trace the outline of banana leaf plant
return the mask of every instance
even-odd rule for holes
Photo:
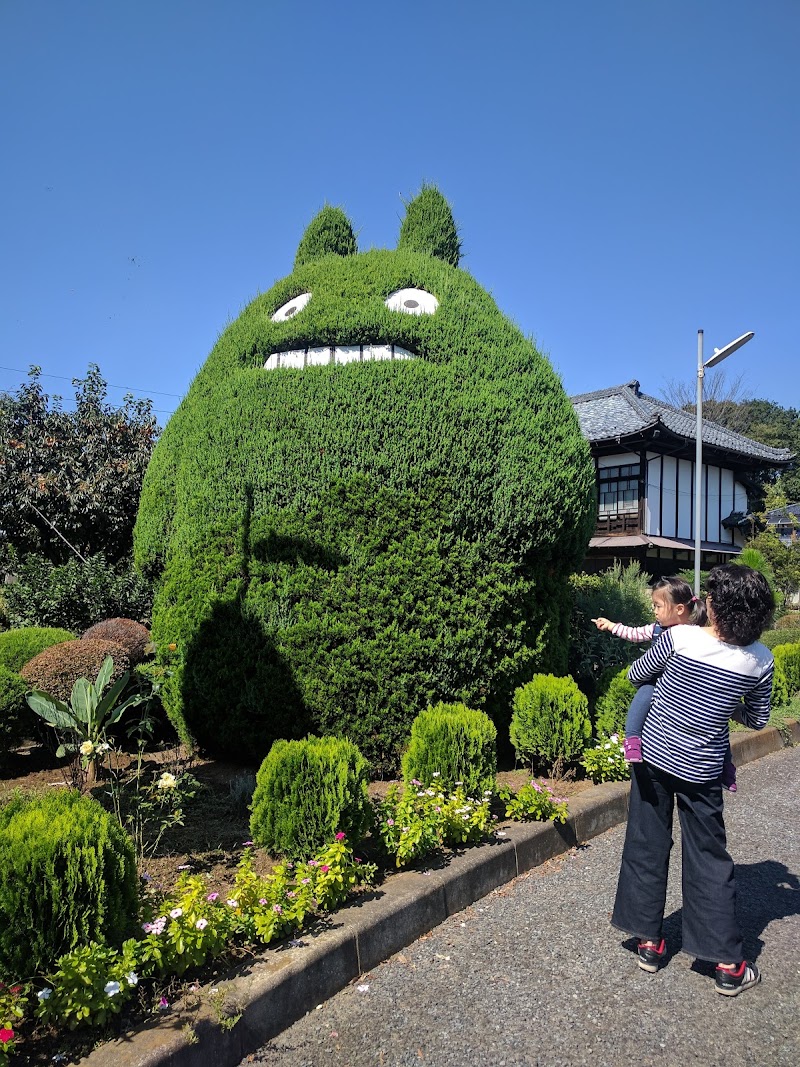
[[[141,694],[135,694],[117,704],[128,683],[130,675],[128,671],[108,688],[113,672],[113,658],[106,657],[94,683],[85,678],[76,679],[68,704],[38,690],[28,694],[27,701],[32,710],[57,731],[65,731],[71,739],[60,744],[56,753],[57,757],[79,754],[86,774],[86,787],[90,788],[96,783],[97,763],[111,747],[106,736],[106,731],[118,722],[126,710],[148,699]]]

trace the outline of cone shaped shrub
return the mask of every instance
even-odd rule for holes
[[[0,978],[5,981],[47,969],[62,954],[92,940],[104,944],[118,944],[135,929],[138,912],[136,865],[133,844],[114,819],[94,798],[64,791],[25,797],[18,794],[0,810]]]
[[[0,665],[18,673],[23,666],[40,653],[54,645],[72,640],[74,635],[66,629],[38,627],[24,627],[0,633]]]
[[[479,797],[487,790],[494,790],[497,767],[496,743],[497,731],[489,717],[483,712],[470,709],[463,704],[450,704],[440,703],[420,713],[412,724],[410,743],[402,761],[403,778],[407,788],[415,778],[426,786],[432,785],[449,793],[460,783],[468,796]]]
[[[628,668],[626,667],[611,676],[605,689],[597,700],[595,715],[595,731],[598,737],[604,736],[608,737],[615,733],[624,736],[625,721],[630,704],[636,692],[635,686],[627,679]]]
[[[591,737],[591,727],[586,696],[580,691],[572,678],[538,674],[528,683],[514,692],[510,737],[518,758],[532,762],[536,760],[551,768],[558,761],[569,763],[579,759]]]
[[[357,842],[367,831],[371,822],[371,808],[368,795],[368,764],[356,745],[345,739],[330,736],[294,741],[276,741],[257,772],[250,825],[252,840],[272,853],[296,859],[307,858],[330,842],[337,832],[344,832],[351,842]]]

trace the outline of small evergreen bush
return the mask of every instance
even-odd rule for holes
[[[82,640],[78,639],[52,646],[41,653],[23,667],[20,673],[32,689],[38,690],[65,702],[69,702],[75,681],[79,678],[95,679],[107,656],[113,658],[114,666],[110,681],[114,682],[129,670],[129,657],[124,647],[114,642],[101,640]]]
[[[74,635],[67,630],[56,628],[34,627],[23,627],[0,634],[0,665],[18,673],[24,665],[44,650],[54,645],[72,640]]]
[[[800,612],[790,611],[783,615],[774,622],[774,629],[796,629],[800,630]]]
[[[74,792],[53,792],[27,797],[17,794],[0,811],[0,977],[5,981],[49,968],[60,955],[92,940],[104,944],[118,944],[135,929],[138,908],[136,863],[132,843],[113,817],[94,799]]]
[[[467,796],[478,797],[488,790],[494,790],[497,770],[496,727],[484,712],[470,709],[463,704],[450,704],[440,703],[420,713],[413,722],[409,746],[402,760],[402,775],[407,788],[415,778],[426,786],[435,785],[445,793],[454,790],[459,782]]]
[[[34,722],[25,698],[31,687],[15,672],[0,664],[0,764],[1,766],[11,750],[20,744],[25,738],[33,733]]]
[[[637,690],[627,678],[628,668],[626,667],[612,675],[605,690],[598,698],[595,711],[595,732],[597,736],[609,737],[614,734],[624,735],[625,720],[629,706]]]
[[[772,694],[772,704],[777,705],[789,704],[800,689],[800,642],[789,644],[781,644],[773,650],[775,665]]]
[[[102,640],[114,642],[124,647],[128,654],[131,665],[135,665],[139,663],[145,658],[150,640],[150,633],[145,626],[131,619],[121,618],[110,618],[102,621],[88,628],[81,636],[81,640]]]
[[[768,630],[764,632],[758,640],[768,648],[773,650],[778,646],[800,642],[800,626],[797,629],[789,628]]]
[[[295,741],[276,741],[258,771],[252,805],[250,828],[253,841],[271,853],[297,859],[307,857],[331,841],[335,833],[343,831],[351,842],[356,842],[366,833],[371,821],[371,808],[368,795],[368,764],[356,746],[346,739],[329,736]]]
[[[591,736],[591,724],[588,712],[588,701],[572,678],[538,674],[531,681],[514,692],[510,737],[518,758],[532,762],[538,760],[545,765],[552,766],[559,761],[574,762],[580,758]]]

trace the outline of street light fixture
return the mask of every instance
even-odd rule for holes
[[[696,453],[695,476],[695,511],[694,515],[695,541],[694,595],[699,597],[700,589],[701,549],[701,520],[702,504],[701,483],[702,461],[702,419],[703,385],[705,369],[715,366],[753,338],[754,331],[745,333],[721,349],[715,349],[711,358],[703,362],[703,329],[698,334],[697,388],[696,399]]]

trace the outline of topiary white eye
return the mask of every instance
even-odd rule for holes
[[[281,322],[286,321],[293,317],[306,306],[311,299],[312,293],[306,292],[299,295],[291,300],[286,302],[279,308],[275,312],[271,317],[272,322]]]
[[[385,301],[385,306],[390,309],[410,314],[433,314],[439,306],[439,302],[433,295],[422,289],[416,288],[405,288],[392,292]]]

